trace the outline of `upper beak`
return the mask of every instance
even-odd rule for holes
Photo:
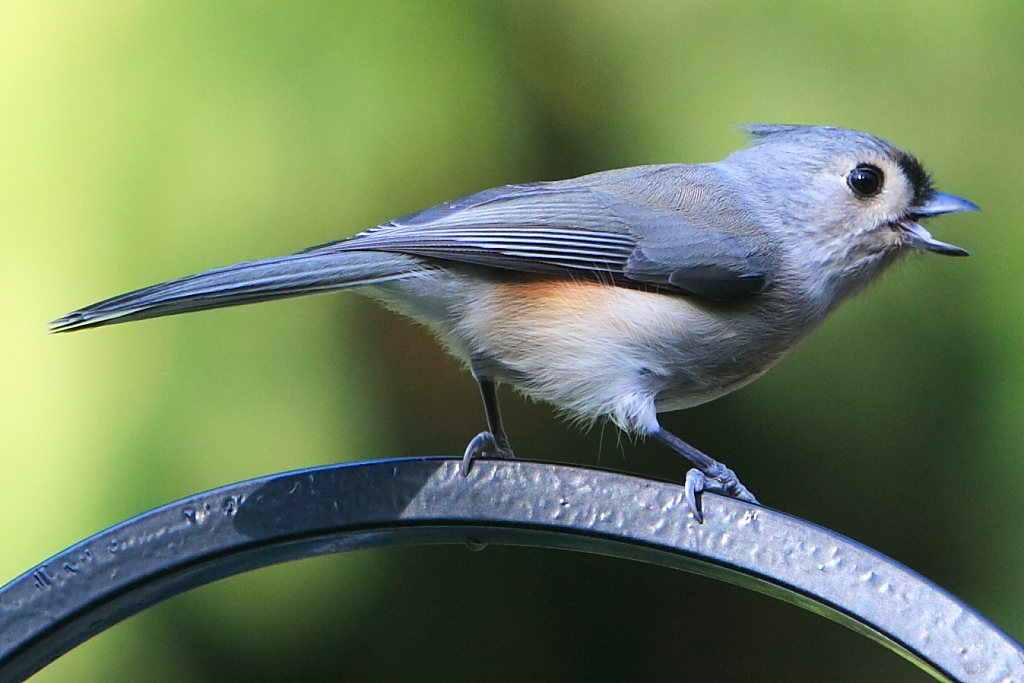
[[[933,237],[930,232],[914,219],[924,218],[943,214],[970,211],[980,211],[980,207],[966,199],[950,194],[936,192],[923,204],[913,208],[908,218],[899,221],[898,226],[902,229],[908,245],[915,248],[952,256],[966,256],[970,253],[955,245],[940,241]]]
[[[951,194],[934,192],[928,200],[922,205],[913,209],[912,216],[916,218],[933,216],[950,213],[973,211],[981,211],[980,207],[968,200]]]

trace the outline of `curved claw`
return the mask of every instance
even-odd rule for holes
[[[731,469],[722,466],[722,470],[711,477],[695,468],[688,471],[685,478],[684,493],[685,499],[698,524],[703,522],[703,513],[698,498],[704,491],[725,495],[736,499],[755,504],[759,504],[757,500],[739,480]]]
[[[695,519],[699,524],[703,522],[703,512],[697,498],[706,488],[708,479],[703,473],[696,469],[689,469],[685,478],[684,493],[687,504]]]
[[[499,446],[492,432],[484,431],[473,437],[467,446],[459,466],[459,471],[462,476],[468,476],[472,466],[472,459],[479,457],[489,457],[507,459],[514,459],[513,451],[507,446]]]

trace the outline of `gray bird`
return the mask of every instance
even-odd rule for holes
[[[353,287],[431,328],[455,356],[466,362],[480,386],[488,429],[471,440],[462,463],[465,472],[473,456],[511,457],[512,452],[499,416],[495,384],[504,381],[582,421],[607,417],[627,433],[653,436],[687,458],[695,467],[686,474],[686,498],[697,520],[702,518],[697,499],[702,491],[720,492],[749,502],[757,502],[731,470],[662,428],[656,414],[710,401],[755,380],[818,325],[837,305],[876,278],[903,254],[921,250],[957,257],[968,252],[934,238],[917,220],[937,215],[979,209],[966,199],[935,191],[925,170],[913,156],[870,134],[841,128],[782,125],[750,125],[751,145],[716,163],[641,166],[597,173],[569,180],[503,186],[458,199],[374,227],[350,238],[321,245],[295,254],[236,264],[130,292],[75,311],[50,324],[55,332]]]

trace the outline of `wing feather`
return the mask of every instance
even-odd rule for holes
[[[680,213],[608,187],[579,182],[569,181],[504,186],[445,203],[371,228],[350,238],[305,250],[316,253],[359,250],[395,252],[516,271],[592,277],[621,286],[649,288],[716,299],[736,299],[756,294],[770,284],[773,262],[766,256],[765,240],[712,229],[684,219]]]

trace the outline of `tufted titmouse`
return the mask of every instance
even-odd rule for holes
[[[715,399],[756,379],[844,301],[911,249],[962,257],[967,251],[937,240],[916,220],[940,214],[979,209],[966,199],[937,192],[915,157],[872,135],[842,128],[780,125],[750,125],[751,145],[714,164],[644,166],[603,172],[569,180],[504,186],[461,198],[380,225],[355,236],[285,256],[240,263],[131,292],[70,313],[50,324],[55,332],[352,287],[429,326],[470,369],[480,386],[488,428],[465,449],[464,469],[473,455],[512,456],[499,414],[494,383],[506,382],[583,420],[607,416],[626,432],[655,436],[695,465],[686,475],[686,499],[698,520],[702,516],[696,498],[705,489],[757,502],[732,471],[662,428],[656,413],[690,407]]]

